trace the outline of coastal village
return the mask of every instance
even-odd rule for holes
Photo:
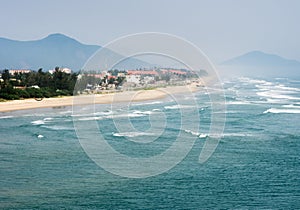
[[[69,95],[76,94],[88,94],[92,93],[96,94],[100,94],[133,90],[152,89],[160,87],[188,85],[193,84],[197,86],[202,86],[198,76],[205,76],[206,71],[200,71],[201,75],[197,74],[196,72],[185,69],[163,68],[144,69],[126,70],[119,70],[117,69],[105,71],[82,71],[85,73],[73,73],[71,69],[67,68],[57,67],[56,68],[47,72],[42,71],[42,69],[35,71],[27,69],[19,69],[3,70],[0,75],[0,79],[1,89],[4,89],[5,85],[10,84],[11,88],[25,91],[31,89],[41,89],[46,83],[39,80],[50,79],[56,80],[51,83],[49,83],[48,88],[54,88],[56,92],[63,91],[64,89],[69,89]],[[66,88],[66,84],[56,85],[62,83],[70,83],[70,78],[72,78],[72,87],[69,87],[70,85]],[[74,89],[75,87],[75,92],[71,93]]]
[[[78,84],[85,77],[89,81],[86,85],[85,92],[100,93],[131,90],[150,89],[160,87],[172,86],[189,85],[192,83],[197,83],[200,87],[199,77],[196,72],[192,72],[185,69],[154,68],[156,69],[125,70],[121,71],[117,70],[104,71],[100,73],[87,73],[79,75],[78,80]]]

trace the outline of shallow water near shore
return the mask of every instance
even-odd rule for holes
[[[180,106],[170,98],[141,102],[133,102],[130,107],[121,104],[113,111],[110,105],[95,105],[95,113],[73,117],[71,107],[50,108],[0,113],[0,189],[0,208],[9,209],[55,208],[130,209],[159,209],[240,208],[299,208],[300,186],[299,172],[300,168],[300,81],[280,78],[270,80],[247,78],[238,78],[224,82],[227,108],[226,115],[226,124],[223,136],[215,152],[205,164],[199,164],[198,158],[205,141],[209,141],[209,131],[211,112],[209,97],[203,92],[197,92],[193,94],[197,101],[200,121],[200,130],[180,128],[180,110],[185,109],[190,115],[195,107],[191,98],[182,95],[181,100],[186,101],[184,106]],[[180,132],[187,138],[197,138],[192,149],[183,161],[167,172],[156,176],[139,179],[126,178],[111,174],[98,166],[89,158],[80,145],[75,132],[73,120],[89,123],[95,120],[107,142],[118,151],[133,157],[146,157],[158,154],[170,147]],[[141,143],[140,140],[149,139],[161,130],[150,130],[151,124],[149,118],[165,113],[167,124],[161,137],[152,143]],[[128,118],[138,131],[121,131],[115,127],[115,121],[121,123]],[[137,141],[126,141],[132,139]]]

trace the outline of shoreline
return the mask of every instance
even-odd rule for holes
[[[4,102],[0,102],[0,113],[10,112],[14,111],[34,109],[43,108],[60,107],[65,106],[73,106],[74,104],[78,105],[91,104],[91,98],[94,104],[107,104],[125,102],[129,102],[146,101],[165,98],[169,95],[190,92],[194,92],[198,90],[198,86],[197,88],[196,85],[189,85],[185,86],[171,86],[163,88],[159,88],[151,90],[146,90],[128,91],[106,94],[85,95],[77,96],[68,96],[56,98],[44,98],[43,100],[39,101],[32,99],[16,100]]]

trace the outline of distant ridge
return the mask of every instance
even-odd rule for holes
[[[70,68],[75,71],[80,70],[91,55],[93,54],[102,47],[95,45],[86,45],[81,43],[74,39],[59,33],[51,34],[44,38],[39,40],[29,41],[22,41],[12,40],[4,38],[0,38],[0,69],[37,69],[42,68],[46,71],[50,69],[53,69],[57,66]],[[133,68],[149,67],[148,63],[132,58],[123,63],[123,68]]]
[[[220,64],[220,68],[223,74],[231,74],[249,76],[265,76],[276,77],[280,76],[287,77],[291,76],[295,77],[299,77],[300,73],[300,62],[296,60],[288,59],[282,57],[278,55],[265,53],[260,51],[252,51],[225,61]]]
[[[300,62],[295,60],[287,59],[284,58],[280,56],[273,54],[269,54],[259,51],[252,51],[242,55],[223,62],[222,65],[232,65],[251,66],[300,66]]]

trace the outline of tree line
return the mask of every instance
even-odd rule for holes
[[[43,72],[42,68],[37,71],[32,71],[28,73],[22,73],[10,74],[8,70],[3,70],[1,74],[0,87],[0,98],[8,100],[12,100],[30,98],[46,98],[60,96],[66,96],[73,95],[74,86],[75,86],[78,74],[79,73],[72,73],[70,74],[60,71],[59,67],[56,67],[52,75],[48,72]]]

